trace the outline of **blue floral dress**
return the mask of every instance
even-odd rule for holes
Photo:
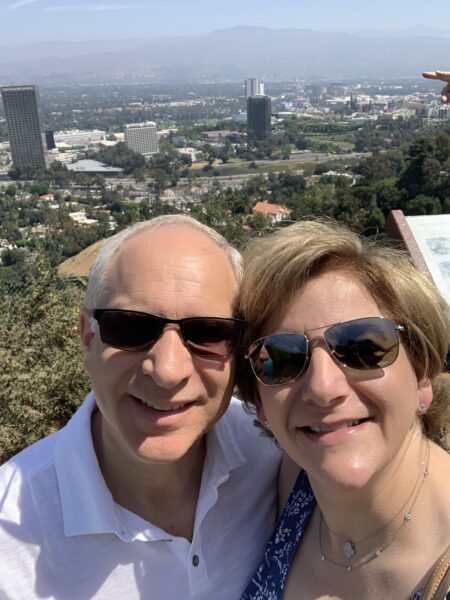
[[[301,539],[316,505],[316,502],[305,471],[301,471],[276,528],[268,545],[262,561],[251,581],[248,585],[241,600],[282,600],[284,590],[289,569],[292,563]],[[420,591],[412,596],[409,600],[420,600]]]

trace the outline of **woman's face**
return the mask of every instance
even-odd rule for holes
[[[323,341],[324,326],[363,317],[386,316],[365,287],[354,277],[344,271],[329,271],[311,278],[305,287],[292,302],[284,316],[272,331],[264,332],[268,335],[277,332],[306,332],[310,343],[310,361],[306,370],[292,383],[275,387],[258,384],[261,401],[259,416],[261,420],[267,420],[274,435],[291,458],[306,470],[311,480],[345,489],[360,489],[389,465],[402,449],[406,450],[413,431],[418,425],[415,418],[419,403],[428,405],[431,401],[431,386],[428,379],[419,380],[401,343],[397,360],[390,366],[367,371],[359,371],[340,366],[333,361]]]

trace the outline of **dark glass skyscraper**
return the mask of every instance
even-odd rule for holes
[[[2,96],[14,168],[20,169],[29,168],[45,168],[45,158],[41,124],[38,106],[38,92],[36,86],[30,85],[26,86],[9,86],[0,88]]]
[[[46,130],[45,133],[46,146],[47,150],[52,150],[56,148],[56,146],[54,136],[54,132],[51,130]]]
[[[252,96],[247,98],[247,133],[249,141],[260,140],[266,139],[271,134],[271,98],[268,96]]]

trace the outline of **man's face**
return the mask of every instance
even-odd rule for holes
[[[143,352],[128,352],[103,344],[97,327],[92,333],[87,313],[82,312],[81,333],[85,356],[85,367],[91,378],[97,405],[101,415],[101,446],[113,455],[150,463],[173,463],[198,450],[203,436],[223,414],[227,407],[232,393],[234,376],[234,358],[212,358],[194,357],[183,344],[177,324],[167,324],[160,339],[148,350]],[[189,227],[167,226],[152,231],[139,233],[124,243],[108,268],[102,301],[96,308],[116,308],[140,311],[174,319],[196,316],[231,317],[236,284],[234,273],[225,252],[202,233]]]

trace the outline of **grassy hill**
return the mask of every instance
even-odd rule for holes
[[[105,240],[101,240],[82,250],[82,251],[78,254],[66,260],[58,266],[58,274],[65,276],[72,276],[87,277],[90,269],[97,255]]]

